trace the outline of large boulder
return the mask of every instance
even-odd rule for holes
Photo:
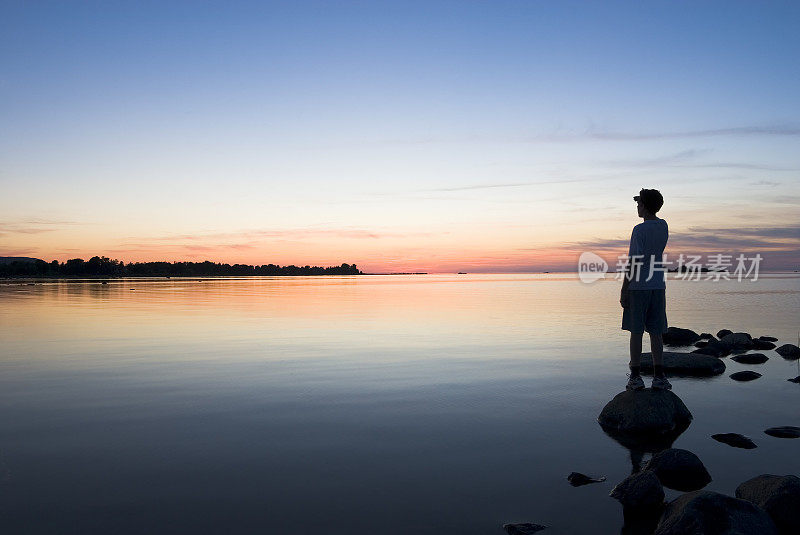
[[[668,436],[681,433],[691,423],[692,414],[678,396],[670,391],[664,390],[647,389],[636,391],[624,391],[616,395],[602,410],[598,418],[599,425],[610,434],[617,434],[643,436]]]
[[[663,485],[674,490],[685,491],[694,491],[703,488],[711,481],[711,477],[700,459],[693,453],[687,450],[675,448],[670,448],[654,454],[643,470],[654,472]]]
[[[743,349],[753,349],[753,344],[752,337],[748,333],[740,332],[728,334],[720,338],[719,342],[732,350]]]
[[[653,535],[743,535],[747,534],[770,535],[778,535],[775,524],[767,513],[750,502],[710,491],[697,491],[684,494],[668,504]]]
[[[727,329],[720,329],[716,334],[717,338],[722,338],[727,335],[732,334],[732,331]]]
[[[690,353],[672,352],[665,351],[663,354],[663,367],[666,374],[674,376],[714,376],[724,373],[726,367],[724,362],[715,357],[694,352]],[[641,372],[647,374],[653,374],[653,361],[651,352],[647,352],[641,354]]]
[[[668,327],[667,332],[662,334],[663,343],[667,345],[676,346],[687,346],[692,344],[700,339],[700,335],[692,330],[674,327]]]
[[[780,534],[800,534],[800,478],[793,475],[781,476],[765,474],[748,480],[737,487],[735,494],[737,498],[743,499],[753,503],[768,513],[776,525]]]
[[[655,473],[650,471],[643,471],[630,475],[612,489],[610,497],[616,499],[626,508],[650,508],[662,505],[665,497],[664,491],[661,483]]]
[[[800,348],[792,344],[785,344],[774,350],[784,358],[788,360],[796,360],[800,359]]]

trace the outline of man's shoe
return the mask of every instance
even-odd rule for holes
[[[672,386],[665,376],[654,377],[652,384],[652,388],[658,390],[671,390]]]
[[[645,384],[641,376],[630,376],[629,380],[626,386],[626,390],[642,390],[645,388]]]

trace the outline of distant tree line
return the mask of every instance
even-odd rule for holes
[[[15,277],[146,277],[168,276],[183,277],[210,276],[298,276],[321,275],[356,275],[361,274],[356,265],[344,263],[339,266],[327,267],[289,265],[285,266],[270,264],[257,266],[241,264],[214,263],[209,261],[199,262],[145,262],[127,263],[106,257],[94,256],[88,261],[78,258],[60,262],[54,260],[50,263],[37,259],[0,263],[0,277],[6,278]]]

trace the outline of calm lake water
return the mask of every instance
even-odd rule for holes
[[[503,523],[529,521],[553,526],[552,533],[619,533],[623,523],[621,507],[607,493],[632,470],[629,451],[603,433],[595,420],[604,404],[625,387],[627,366],[627,333],[620,330],[619,283],[612,279],[584,285],[572,274],[527,274],[215,279],[167,279],[0,284],[0,526],[3,533],[54,533],[499,534]],[[731,494],[739,483],[760,473],[800,473],[800,440],[777,439],[762,433],[770,425],[800,425],[800,386],[785,379],[799,375],[797,362],[787,362],[773,351],[761,351],[771,358],[765,365],[744,366],[725,358],[727,373],[712,379],[673,379],[674,389],[694,414],[694,422],[674,445],[697,453],[714,478],[708,489]],[[796,273],[762,275],[758,281],[668,281],[669,324],[714,333],[722,327],[797,343],[800,326],[800,279]],[[758,449],[734,449],[709,438],[719,432],[740,432],[755,439]],[[565,479],[571,471],[608,476],[606,482],[573,489]],[[757,369],[764,377],[749,383],[735,383],[727,375],[742,369]]]

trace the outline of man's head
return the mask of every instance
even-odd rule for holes
[[[662,195],[658,190],[652,189],[641,189],[639,195],[635,196],[634,199],[638,204],[638,212],[640,217],[644,217],[648,214],[654,216],[662,208],[664,201]]]

